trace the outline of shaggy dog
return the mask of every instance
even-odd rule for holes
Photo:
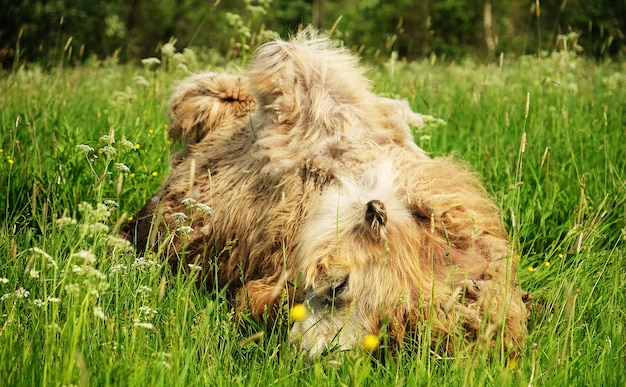
[[[420,125],[423,117],[411,111],[406,102],[376,97],[353,55],[308,29],[289,41],[274,40],[258,49],[242,76],[209,73],[192,76],[181,83],[170,102],[171,137],[185,142],[185,149],[172,157],[173,172],[162,188],[125,229],[126,237],[134,241],[138,250],[152,250],[167,254],[174,268],[194,264],[202,266],[206,287],[228,287],[228,293],[238,311],[257,316],[272,312],[286,292],[290,303],[302,301],[309,311],[307,318],[294,323],[290,337],[312,356],[332,347],[355,348],[365,335],[387,332],[394,342],[430,324],[432,343],[446,351],[457,340],[493,342],[496,336],[509,348],[516,347],[525,334],[526,310],[515,280],[514,263],[498,211],[473,174],[447,158],[431,158],[414,143],[409,125]]]

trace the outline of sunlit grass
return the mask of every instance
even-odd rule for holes
[[[412,385],[568,385],[572,384],[617,385],[624,377],[626,306],[624,244],[626,236],[626,152],[623,144],[626,133],[626,77],[619,67],[586,62],[565,54],[546,59],[524,58],[491,65],[400,62],[369,71],[377,93],[408,99],[415,110],[441,118],[448,124],[414,135],[418,144],[434,155],[454,154],[476,169],[503,211],[503,219],[511,235],[522,287],[533,295],[530,334],[521,354],[512,362],[491,349],[460,345],[454,358],[441,357],[431,351],[428,324],[397,353],[379,362],[366,349],[345,355],[340,363],[333,356],[310,361],[297,356],[287,339],[289,311],[284,311],[284,322],[269,326],[235,319],[222,291],[196,288],[193,276],[173,273],[162,255],[138,256],[115,236],[122,222],[137,211],[168,175],[169,142],[165,104],[176,81],[186,75],[185,68],[174,64],[141,68],[104,63],[42,71],[35,68],[2,74],[0,98],[0,208],[0,380],[2,385],[120,384],[133,385],[331,384]],[[385,336],[369,344],[386,348]]]

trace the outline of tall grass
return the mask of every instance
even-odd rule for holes
[[[436,356],[415,336],[415,344],[386,359],[375,359],[362,350],[347,354],[338,363],[335,357],[305,360],[287,343],[288,321],[266,326],[249,321],[236,321],[220,289],[197,289],[192,276],[174,273],[160,255],[139,256],[116,236],[120,224],[139,209],[168,174],[169,145],[165,104],[176,80],[183,78],[192,60],[180,56],[143,68],[92,61],[78,68],[58,67],[46,72],[31,67],[2,75],[0,98],[0,206],[3,210],[0,225],[0,385],[290,385],[294,383],[316,385],[568,385],[572,384],[617,385],[625,379],[626,264],[624,246],[626,235],[626,177],[624,140],[626,133],[626,77],[618,66],[593,64],[564,53],[545,59],[525,58],[489,65],[418,62],[372,68],[369,74],[378,93],[408,99],[415,110],[444,119],[447,125],[416,132],[416,142],[435,156],[451,154],[475,168],[500,206],[515,247],[519,280],[533,298],[529,337],[516,363],[492,354],[498,350],[462,347],[454,359]]]

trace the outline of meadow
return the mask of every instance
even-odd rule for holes
[[[626,69],[618,64],[590,62],[565,51],[546,57],[503,58],[490,64],[440,62],[435,58],[418,62],[389,61],[368,66],[373,88],[382,95],[408,99],[413,109],[446,121],[414,132],[416,142],[434,156],[452,155],[475,169],[502,210],[502,216],[515,247],[519,282],[532,295],[529,335],[520,354],[512,361],[498,348],[459,346],[454,357],[440,357],[418,341],[387,358],[375,358],[364,350],[307,361],[287,340],[288,316],[272,325],[236,320],[220,289],[197,289],[193,275],[174,274],[162,257],[150,254],[139,256],[117,235],[123,220],[137,212],[169,173],[169,151],[178,149],[168,138],[166,103],[176,83],[191,71],[237,71],[237,64],[198,58],[191,53],[163,52],[162,61],[146,60],[142,66],[120,65],[113,60],[91,61],[75,67],[61,62],[49,70],[30,65],[0,74],[0,386],[85,385],[510,385],[528,386],[575,385],[621,385],[626,379],[626,143]]]

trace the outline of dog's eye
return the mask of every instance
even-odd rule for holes
[[[343,277],[332,282],[330,287],[328,291],[329,292],[328,296],[332,299],[339,296],[340,295],[346,290],[348,283],[348,276]]]

